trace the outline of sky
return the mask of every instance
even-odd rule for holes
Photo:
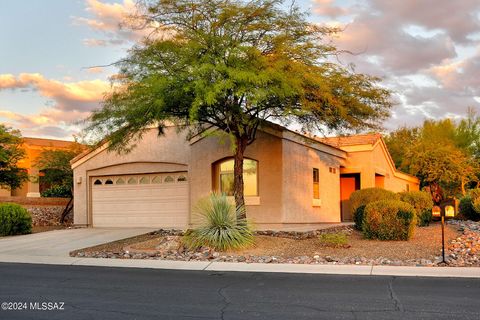
[[[339,56],[338,62],[346,65],[355,64],[355,71],[381,77],[383,86],[392,90],[395,103],[391,118],[383,124],[387,130],[421,124],[425,119],[458,118],[464,117],[469,106],[480,112],[480,0],[301,0],[296,3],[309,13],[311,22],[340,27],[343,31],[331,39],[339,49],[349,52]],[[109,78],[118,71],[113,67],[96,67],[110,64],[124,57],[128,49],[145,35],[140,31],[133,31],[120,27],[125,16],[134,11],[134,0],[0,0],[0,122],[21,130],[24,136],[40,137],[71,140],[81,129],[81,122],[97,107],[110,86]]]

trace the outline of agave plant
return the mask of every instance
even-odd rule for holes
[[[225,194],[213,193],[208,197],[201,200],[195,208],[198,227],[186,233],[183,240],[188,247],[192,249],[204,246],[210,247],[222,251],[230,249],[238,249],[253,244],[253,235],[252,230],[246,219],[240,218],[245,209],[242,207],[236,209],[234,204],[228,200]]]

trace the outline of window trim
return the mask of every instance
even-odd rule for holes
[[[320,199],[320,188],[319,184],[320,178],[320,173],[318,168],[313,168],[312,173],[312,199]]]
[[[234,157],[227,157],[216,161],[212,164],[212,168],[213,178],[212,176],[213,184],[213,190],[218,191],[216,192],[221,192],[221,178],[222,174],[234,174],[234,170],[225,171],[221,172],[221,164],[222,164],[228,161],[234,161]],[[260,194],[259,172],[260,170],[259,165],[259,161],[255,159],[244,157],[244,161],[247,160],[254,161],[256,164],[256,195],[244,195],[245,198],[259,198]]]

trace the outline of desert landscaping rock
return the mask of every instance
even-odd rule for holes
[[[71,253],[72,256],[81,257],[128,259],[144,259],[188,261],[208,261],[250,263],[264,263],[275,264],[279,263],[294,264],[318,264],[341,265],[350,264],[363,265],[423,266],[437,266],[442,260],[440,250],[434,260],[424,258],[403,260],[380,257],[373,259],[359,256],[349,257],[339,257],[317,254],[310,256],[284,257],[280,256],[248,255],[238,255],[221,253],[209,248],[201,248],[197,250],[190,250],[182,245],[181,238],[184,232],[177,230],[159,230],[149,234],[164,236],[159,243],[155,246],[155,250],[146,250],[137,248],[133,245],[126,246],[121,252],[89,251],[76,251]],[[457,227],[462,231],[461,235],[447,244],[448,266],[480,266],[480,223],[469,221],[449,221],[448,223]],[[314,231],[304,233],[298,232],[286,232],[264,231],[257,232],[256,235],[291,238],[299,240],[317,236],[325,232],[343,232],[350,233],[354,230],[349,227],[336,228]]]
[[[25,206],[25,207],[32,217],[32,226],[57,226],[61,225],[60,220],[62,214],[65,206]],[[73,212],[71,212],[66,218],[64,225],[68,226],[73,224]]]

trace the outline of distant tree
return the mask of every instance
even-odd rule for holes
[[[431,186],[437,184],[441,185],[451,194],[458,190],[465,194],[465,187],[466,183],[476,178],[475,172],[478,172],[478,167],[475,161],[466,153],[451,143],[446,142],[442,143],[429,142],[424,140],[420,140],[406,150],[403,165],[408,167],[411,173],[416,175],[421,180],[421,186]]]
[[[403,127],[389,134],[385,140],[387,145],[398,168],[415,175],[420,179],[422,186],[430,186],[437,185],[445,188],[448,193],[453,194],[457,192],[465,194],[467,185],[478,185],[480,173],[480,120],[470,108],[466,118],[457,122],[450,119],[436,120],[426,120],[422,126],[410,128]]]
[[[18,167],[18,162],[25,157],[25,150],[21,147],[22,141],[20,130],[14,130],[0,123],[0,186],[5,187],[12,190],[20,187],[24,182],[28,180],[28,175],[25,169]]]
[[[459,122],[456,128],[455,133],[455,144],[462,149],[467,151],[473,156],[480,161],[480,118],[477,114],[473,108],[469,108],[467,112],[467,117]]]
[[[411,172],[406,163],[404,163],[405,152],[418,139],[419,135],[419,128],[414,128],[402,127],[398,129],[385,136],[385,142],[388,148],[390,154],[395,164],[397,169],[407,172]]]
[[[63,212],[61,218],[61,222],[63,223],[66,216],[71,212],[73,195],[73,171],[71,167],[70,161],[76,156],[84,150],[84,146],[75,142],[68,150],[52,150],[44,149],[36,160],[36,165],[43,173],[42,182],[49,186],[49,189],[43,192],[42,195],[66,197],[70,198],[70,200]]]
[[[193,131],[210,126],[228,135],[233,142],[234,170],[234,194],[237,207],[244,206],[243,162],[245,149],[256,139],[257,129],[267,120],[276,120],[285,124],[296,122],[309,132],[316,129],[339,130],[359,130],[379,127],[382,120],[388,117],[391,104],[389,91],[379,86],[377,78],[357,73],[346,67],[332,62],[330,58],[339,52],[326,39],[338,30],[320,26],[306,21],[306,14],[293,5],[287,11],[278,0],[258,0],[246,2],[231,0],[145,0],[138,3],[139,14],[131,18],[143,21],[148,26],[156,25],[159,35],[134,46],[126,58],[117,63],[120,68],[119,76],[115,76],[113,90],[106,97],[101,108],[93,113],[86,131],[103,141],[109,141],[110,149],[127,152],[127,142],[139,137],[148,126],[157,125],[161,134],[166,121],[178,123]]]

